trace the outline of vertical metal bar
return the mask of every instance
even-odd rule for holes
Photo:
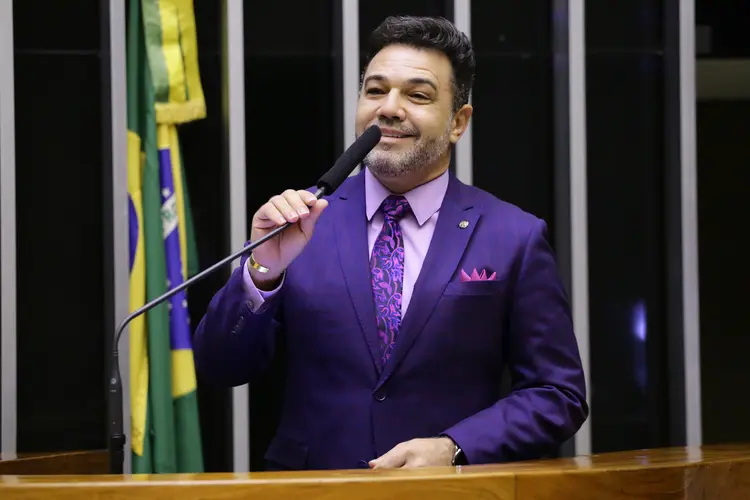
[[[343,103],[343,145],[344,150],[355,140],[355,118],[359,93],[360,73],[359,13],[359,0],[341,0],[341,19],[343,63],[342,75]],[[359,171],[359,167],[353,170],[352,175],[356,175]]]
[[[343,52],[344,48],[343,33],[344,26],[343,15],[343,3],[333,2],[332,9],[332,38],[333,72],[332,76],[334,89],[333,104],[335,120],[334,121],[334,146],[335,156],[339,156],[344,152],[345,146],[345,134],[344,130],[345,126],[344,105],[344,83]]]
[[[680,30],[680,104],[681,174],[682,259],[683,303],[683,328],[685,383],[685,407],[687,438],[687,446],[695,446],[702,444],[702,419],[700,361],[699,285],[697,221],[696,124],[695,59],[695,19],[694,2],[690,0],[681,0],[679,10]]]
[[[684,322],[683,273],[682,171],[681,101],[680,42],[680,0],[665,0],[663,9],[664,71],[664,129],[663,134],[665,158],[664,202],[665,212],[665,234],[666,302],[666,325],[667,383],[669,418],[659,423],[657,429],[666,433],[666,439],[657,436],[662,442],[671,446],[684,446],[686,442],[686,407]],[[652,415],[663,414],[664,402],[658,401],[659,406],[649,409]]]
[[[568,8],[569,22],[569,36],[568,59],[569,64],[570,164],[570,224],[571,246],[571,284],[573,319],[586,378],[587,398],[590,402],[591,386],[589,348],[589,296],[588,255],[587,171],[586,85],[585,12],[584,0],[569,0]],[[587,455],[591,453],[591,415],[575,436],[575,447],[577,455]]]
[[[127,99],[126,76],[126,16],[125,3],[118,0],[103,0],[102,39],[102,96],[103,141],[106,166],[111,170],[103,175],[104,184],[103,188],[105,204],[111,203],[107,211],[111,218],[111,224],[104,231],[104,240],[105,255],[104,264],[107,327],[105,332],[107,353],[112,346],[114,332],[118,324],[129,312],[129,230],[127,168]],[[125,331],[118,346],[123,400],[123,426],[127,440],[125,447],[123,473],[130,473],[131,467],[130,414],[130,369],[129,330]],[[106,366],[107,374],[110,368]]]
[[[571,149],[570,144],[571,140],[569,46],[569,0],[554,0],[551,10],[553,66],[554,138],[554,186],[555,248],[561,277],[569,293],[572,285],[571,262],[572,258],[571,253],[572,238],[571,227],[571,185],[570,180]]]
[[[553,0],[551,13],[552,43],[554,130],[554,241],[560,275],[569,294],[571,293],[572,273],[571,193],[570,150],[570,82],[569,59],[569,0]],[[560,456],[572,456],[576,454],[575,443],[572,438],[561,445]]]
[[[247,227],[245,127],[245,75],[244,52],[244,8],[242,0],[225,0],[223,8],[223,48],[222,52],[223,74],[223,90],[222,95],[226,142],[225,146],[228,175],[229,206],[228,207],[230,248],[241,248],[247,240]],[[247,384],[232,389],[233,461],[233,471],[238,472],[248,472],[250,467],[249,404],[249,386]]]
[[[455,170],[457,178],[463,182],[469,185],[473,184],[473,154],[472,121],[470,121],[468,127],[459,141],[455,146]],[[471,40],[471,0],[454,0],[453,6],[454,25],[468,36]]]
[[[454,25],[456,21],[455,14],[455,0],[443,0],[443,18],[450,20]],[[454,175],[456,175],[456,151],[454,145],[451,149],[450,161],[449,166],[449,172]]]
[[[16,210],[15,147],[14,82],[14,56],[13,1],[0,2],[0,215],[0,258],[2,278],[0,287],[2,327],[0,334],[0,446],[0,459],[7,460],[16,458],[17,448],[17,395],[16,288]]]

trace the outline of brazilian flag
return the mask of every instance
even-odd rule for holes
[[[192,0],[129,0],[127,67],[128,175],[130,249],[130,312],[180,284],[197,271],[193,226],[178,137],[179,124],[205,117],[205,105],[197,63],[197,42]],[[203,472],[203,467],[195,372],[186,295],[184,291],[130,323],[130,346],[132,467],[133,473]]]

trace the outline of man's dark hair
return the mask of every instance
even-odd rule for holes
[[[475,68],[475,55],[471,44],[467,36],[455,27],[453,23],[443,18],[403,16],[391,16],[384,20],[373,32],[370,37],[367,64],[381,50],[390,45],[405,45],[420,49],[430,49],[439,51],[445,54],[451,63],[453,71],[453,112],[457,111],[468,102],[474,78]]]

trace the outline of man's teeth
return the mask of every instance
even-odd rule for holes
[[[385,137],[400,138],[406,137],[406,135],[404,134],[383,134]]]

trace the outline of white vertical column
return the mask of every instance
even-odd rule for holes
[[[466,131],[455,147],[455,165],[457,178],[463,182],[470,185],[473,183],[473,158],[472,121],[470,121]],[[471,41],[471,0],[454,0],[454,23],[456,27],[467,35]]]
[[[688,446],[702,445],[702,421],[700,355],[699,288],[697,217],[696,133],[695,50],[695,27],[694,2],[690,0],[679,0],[679,14],[680,118],[681,162],[682,273],[683,291],[683,340],[684,350],[686,442]]]
[[[225,156],[227,161],[229,202],[229,242],[232,250],[242,248],[247,239],[246,194],[245,112],[244,15],[243,0],[224,0],[223,39],[223,80],[224,84],[222,92],[226,147]],[[250,465],[249,406],[249,385],[232,388],[233,451],[233,466],[235,472],[248,472]],[[239,260],[234,263],[235,267],[239,264]]]
[[[341,27],[342,33],[342,71],[343,107],[343,145],[344,150],[355,140],[355,118],[359,93],[360,65],[359,20],[359,0],[341,0],[342,23]],[[360,171],[358,166],[350,175],[355,175]]]
[[[571,287],[573,310],[573,319],[585,376],[589,403],[591,398],[589,332],[589,308],[587,184],[586,76],[585,61],[586,56],[585,37],[585,11],[584,0],[569,0],[568,10],[569,20],[569,48],[568,52],[570,105],[569,109],[570,147],[570,204],[571,258]],[[576,455],[587,455],[591,453],[591,415],[575,436]]]
[[[16,293],[16,216],[14,81],[14,56],[13,1],[1,1],[0,6],[0,217],[0,249],[1,281],[0,296],[1,300],[0,363],[0,437],[1,441],[0,459],[7,460],[16,458],[17,448],[17,390]]]
[[[106,269],[105,274],[112,273],[113,322],[105,334],[112,336],[120,321],[129,314],[129,225],[127,171],[127,98],[126,67],[126,15],[125,2],[118,0],[109,0],[109,59],[109,80],[111,147],[111,166],[112,240],[112,269]],[[126,442],[124,448],[124,461],[123,472],[128,475],[131,471],[131,442],[130,371],[130,354],[129,331],[125,330],[118,345],[119,355],[119,366],[122,384],[123,426]]]

